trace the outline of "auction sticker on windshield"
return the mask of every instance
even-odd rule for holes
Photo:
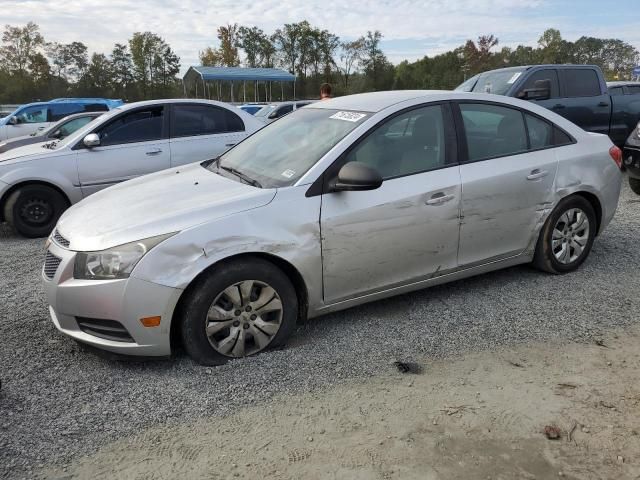
[[[288,169],[281,173],[282,176],[286,178],[290,178],[294,176],[295,175],[295,171],[291,170],[292,169]]]
[[[329,118],[334,119],[342,120],[352,122],[357,122],[366,116],[366,114],[344,111],[340,111],[329,117]]]
[[[522,74],[522,72],[517,72],[509,79],[507,83],[509,84],[513,84]]]

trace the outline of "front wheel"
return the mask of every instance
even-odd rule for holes
[[[69,205],[66,199],[56,190],[45,185],[34,185],[22,186],[10,194],[4,206],[4,216],[7,222],[20,234],[29,238],[45,237],[52,231],[61,215]]]
[[[629,177],[629,184],[632,191],[637,194],[640,195],[640,179]]]
[[[290,335],[295,327],[298,313],[298,303],[295,289],[286,275],[271,263],[259,258],[251,258],[220,265],[197,282],[185,300],[181,329],[183,344],[188,354],[199,363],[206,365],[220,365],[231,359],[254,355],[266,349],[281,345]]]
[[[593,207],[585,198],[575,195],[564,199],[560,201],[543,226],[537,244],[533,263],[539,269],[556,274],[563,274],[577,269],[588,256],[595,238],[597,225],[595,213]]]

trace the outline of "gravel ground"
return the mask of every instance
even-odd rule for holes
[[[230,414],[242,406],[257,405],[278,393],[307,391],[389,371],[392,359],[418,359],[459,355],[465,352],[551,339],[589,341],[613,328],[637,323],[640,254],[638,243],[640,228],[640,198],[630,191],[626,182],[616,218],[594,245],[591,255],[579,271],[565,276],[548,276],[525,266],[513,268],[382,301],[327,316],[300,327],[287,348],[213,368],[202,368],[180,353],[175,359],[135,363],[103,358],[58,333],[50,321],[40,283],[43,241],[19,239],[4,225],[0,225],[0,435],[0,478],[32,477],[31,470],[49,463],[64,463],[109,442],[154,425],[190,421],[200,417]]]

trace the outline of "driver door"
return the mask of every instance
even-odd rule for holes
[[[85,197],[102,189],[123,181],[170,167],[170,150],[165,112],[165,107],[161,105],[141,108],[124,113],[94,131],[100,138],[100,145],[96,147],[86,148],[82,142],[78,146],[78,155],[77,159],[79,180]]]
[[[376,169],[385,180],[377,190],[329,192],[322,195],[321,220],[324,301],[329,304],[429,278],[456,268],[459,232],[459,210],[461,191],[459,167],[456,162],[454,130],[448,104],[433,104],[406,111],[393,117],[374,129],[339,160],[340,164],[354,161],[364,163]]]

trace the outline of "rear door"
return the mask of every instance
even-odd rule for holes
[[[608,135],[612,109],[610,97],[606,89],[602,89],[599,76],[596,70],[591,68],[564,68],[559,70],[561,97],[557,104],[553,106],[552,110],[571,121],[585,130]]]
[[[463,152],[464,163],[460,167],[462,190],[460,241],[458,260],[461,267],[470,267],[490,261],[502,259],[522,253],[531,242],[537,225],[553,198],[552,189],[557,169],[557,161],[554,151],[549,149],[555,140],[553,126],[545,120],[517,109],[491,103],[459,102],[458,126],[464,143]]]
[[[99,134],[101,142],[100,146],[87,149],[81,141],[76,146],[77,154],[78,173],[83,195],[86,196],[112,185],[138,176],[150,173],[170,167],[170,152],[165,112],[166,106],[158,105],[127,111],[95,129],[93,133]]]
[[[175,166],[215,158],[223,153],[247,136],[244,123],[240,117],[230,110],[215,105],[195,104],[184,104],[180,103],[172,105],[170,145],[171,153],[171,165]]]

